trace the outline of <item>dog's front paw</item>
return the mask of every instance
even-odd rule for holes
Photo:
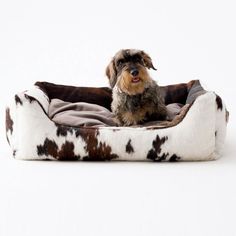
[[[122,117],[117,117],[113,118],[113,120],[116,124],[118,126],[131,126],[139,124],[133,119],[135,118],[125,115],[125,112],[123,116],[122,114]]]
[[[122,118],[123,126],[130,126],[137,125],[139,124],[139,120],[135,116],[133,113],[129,112],[125,112],[122,114]]]

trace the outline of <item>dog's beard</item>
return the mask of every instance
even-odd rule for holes
[[[131,76],[129,72],[127,71],[122,71],[122,72],[118,78],[117,83],[118,88],[123,92],[129,95],[134,95],[141,94],[144,92],[145,88],[147,88],[151,80],[150,76],[149,75],[145,69],[139,71],[139,75],[135,77]]]

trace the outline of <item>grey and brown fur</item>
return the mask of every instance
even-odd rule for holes
[[[112,93],[113,100],[111,106],[112,110],[115,115],[118,125],[127,126],[140,124],[146,121],[155,120],[162,120],[166,118],[167,112],[159,87],[155,81],[151,79],[147,69],[152,69],[156,70],[152,63],[150,56],[143,51],[132,49],[127,49],[125,50],[121,50],[117,52],[109,64],[106,69],[106,74],[109,79],[109,83],[113,90],[113,95]]]

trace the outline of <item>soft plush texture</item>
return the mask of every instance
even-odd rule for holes
[[[69,102],[65,102],[59,99],[52,99],[49,105],[49,109],[48,114],[50,119],[51,119],[56,123],[66,125],[74,126],[78,127],[83,126],[115,126],[116,124],[113,120],[114,116],[111,111],[110,111],[102,106],[95,104],[88,103],[82,102],[73,103]]]
[[[110,106],[112,99],[112,91],[108,88],[94,88],[57,85],[46,82],[37,82],[34,87],[22,93],[16,94],[6,109],[6,131],[7,139],[13,151],[13,155],[16,159],[35,160],[89,160],[93,161],[108,160],[153,161],[186,161],[213,160],[219,157],[222,151],[225,137],[228,114],[224,103],[220,97],[213,92],[205,91],[198,80],[185,83],[161,87],[161,91],[168,109],[168,120],[148,122],[142,125],[129,127],[117,127],[112,119],[113,115],[110,110]]]

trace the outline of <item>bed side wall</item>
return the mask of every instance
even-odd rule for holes
[[[216,120],[215,135],[216,139],[215,144],[215,152],[216,158],[218,158],[222,155],[223,151],[224,144],[226,135],[227,125],[229,118],[229,112],[228,112],[225,104],[221,97],[219,95],[215,94],[215,104]]]

